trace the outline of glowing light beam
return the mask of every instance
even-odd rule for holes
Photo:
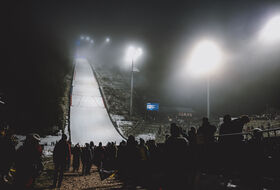
[[[126,51],[125,57],[125,61],[130,63],[132,60],[135,61],[141,56],[143,52],[141,48],[136,48],[132,46],[130,46]]]
[[[259,37],[260,40],[264,43],[272,44],[273,43],[280,42],[280,15],[279,15],[270,19],[265,26],[260,32]]]
[[[214,42],[209,40],[202,40],[195,46],[191,54],[189,61],[188,68],[191,73],[195,75],[209,75],[213,73],[214,71],[218,69],[222,61],[222,52],[218,45]]]

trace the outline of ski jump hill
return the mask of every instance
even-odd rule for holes
[[[70,109],[70,122],[71,140],[73,144],[79,143],[81,145],[93,141],[96,146],[100,141],[104,146],[109,142],[114,142],[118,143],[124,139],[113,124],[105,105],[102,97],[102,93],[100,90],[99,85],[95,76],[94,72],[87,59],[83,59],[79,58],[81,59],[76,59],[72,84],[71,102]]]

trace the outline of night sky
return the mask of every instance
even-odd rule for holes
[[[0,91],[9,102],[15,115],[34,115],[34,109],[48,110],[52,110],[44,100],[54,103],[64,90],[59,88],[59,82],[70,69],[75,52],[75,43],[81,34],[91,36],[95,41],[96,49],[107,35],[113,40],[111,46],[106,53],[112,56],[112,64],[108,59],[104,65],[121,63],[123,55],[121,49],[131,42],[139,44],[144,48],[144,55],[138,65],[141,71],[136,77],[136,87],[141,91],[147,94],[153,100],[165,105],[179,105],[193,108],[201,113],[205,112],[206,98],[206,83],[204,78],[191,78],[187,73],[182,75],[181,71],[186,63],[184,59],[193,46],[200,38],[209,37],[217,40],[222,48],[227,53],[227,58],[220,72],[211,77],[211,104],[213,113],[220,114],[227,113],[238,114],[263,112],[267,106],[280,108],[279,98],[280,62],[279,45],[272,48],[263,47],[255,42],[255,38],[268,19],[275,14],[280,14],[280,4],[276,1],[226,1],[222,0],[186,1],[131,1],[126,0],[98,1],[9,1],[8,5],[3,6],[2,17],[3,22],[2,48],[4,49],[1,64]]]

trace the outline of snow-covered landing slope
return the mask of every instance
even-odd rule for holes
[[[72,102],[70,110],[70,117],[71,139],[73,144],[79,143],[83,145],[84,143],[92,141],[96,144],[100,142],[104,144],[108,142],[115,142],[119,143],[123,139],[116,130],[113,125],[109,117],[103,102],[102,97],[99,90],[98,84],[95,78],[91,67],[86,59],[77,59],[74,74],[73,83],[72,98]]]

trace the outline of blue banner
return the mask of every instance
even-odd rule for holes
[[[158,111],[159,109],[159,104],[157,103],[147,103],[147,110],[150,111]]]

